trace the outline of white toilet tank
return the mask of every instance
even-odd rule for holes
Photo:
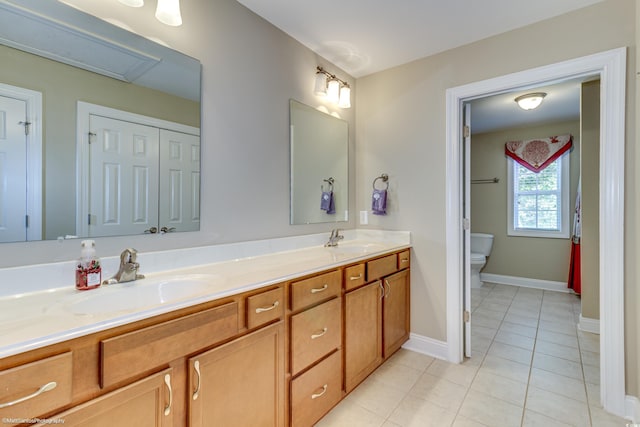
[[[489,256],[491,252],[494,238],[494,235],[490,234],[482,233],[470,233],[470,248],[472,253],[476,253],[486,255],[484,256]]]

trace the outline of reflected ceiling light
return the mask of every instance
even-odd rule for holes
[[[547,94],[543,92],[537,92],[535,93],[531,93],[519,96],[515,98],[515,102],[518,103],[519,107],[525,110],[531,110],[536,108],[540,105]]]
[[[119,0],[119,2],[125,5],[132,7],[142,7],[144,4],[144,0]]]
[[[338,78],[334,75],[328,72],[321,67],[317,65],[315,80],[314,93],[318,96],[326,96],[329,101],[336,103],[342,108],[351,108],[350,93],[350,87],[348,83]]]
[[[182,25],[182,19],[181,17],[179,0],[158,0],[157,7],[155,14],[156,18],[161,22],[167,25],[172,26],[178,26]]]

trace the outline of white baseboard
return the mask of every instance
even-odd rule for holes
[[[446,342],[437,340],[427,337],[412,333],[410,333],[410,339],[401,347],[410,350],[444,360],[448,360],[448,346]]]
[[[634,423],[640,422],[640,399],[634,396],[626,395],[625,398],[625,413],[624,417],[630,420]]]
[[[588,332],[596,334],[600,334],[600,323],[599,319],[587,318],[580,315],[578,327],[581,331]]]
[[[487,273],[480,273],[481,281],[485,282],[524,287],[568,293],[572,293],[573,291],[567,287],[567,282],[561,282],[544,280],[512,276]]]

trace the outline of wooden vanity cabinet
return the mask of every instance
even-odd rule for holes
[[[350,287],[345,277],[345,307],[344,330],[345,389],[348,394],[361,382],[407,341],[409,337],[410,257],[409,250],[377,258],[357,265],[366,270],[367,285],[357,288]]]

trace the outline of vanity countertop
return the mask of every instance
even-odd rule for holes
[[[337,247],[329,248],[319,245],[280,251],[149,273],[145,273],[145,264],[141,259],[141,272],[145,274],[145,278],[134,282],[103,286],[97,289],[86,291],[77,291],[72,285],[4,296],[0,298],[0,358],[17,354],[194,305],[267,286],[410,247],[409,233],[399,237],[397,231],[393,238],[373,238],[366,236],[364,240],[357,237],[340,242]]]

